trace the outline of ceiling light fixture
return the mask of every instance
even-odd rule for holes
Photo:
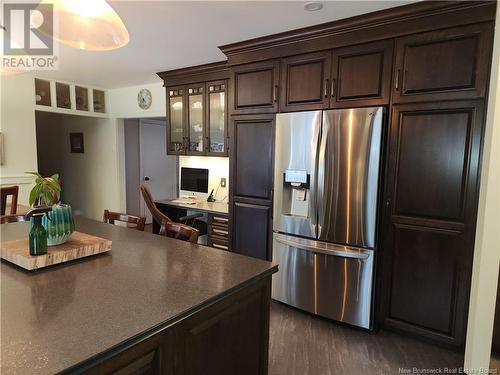
[[[318,11],[322,9],[323,8],[323,4],[320,2],[309,2],[304,5],[304,10],[309,11]]]
[[[59,41],[72,47],[84,50],[97,51],[106,51],[120,48],[128,44],[129,40],[129,34],[123,22],[119,16],[109,4],[103,0],[43,0],[41,4],[53,4],[54,18],[58,23],[58,31],[54,38]]]

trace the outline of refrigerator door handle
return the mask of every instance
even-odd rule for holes
[[[316,211],[318,215],[318,229],[317,238],[320,238],[322,227],[324,223],[325,209],[325,179],[327,178],[326,174],[327,172],[325,166],[327,147],[328,134],[329,134],[331,125],[328,120],[328,118],[323,112],[322,123],[322,129],[320,138],[319,142],[319,146],[317,162],[317,174],[316,197]]]
[[[283,244],[299,249],[328,255],[361,260],[365,260],[370,257],[370,253],[363,249],[335,244],[327,243],[321,243],[320,247],[316,241],[302,240],[298,241],[293,239],[288,236],[280,235],[275,235],[275,240]]]
[[[317,185],[318,164],[319,152],[319,145],[321,134],[322,111],[319,111],[317,115],[313,121],[319,123],[317,127],[315,127],[316,131],[313,135],[314,141],[312,144],[312,154],[314,158],[314,169],[312,177],[310,193],[311,195],[311,203],[309,204],[308,213],[312,229],[315,236],[317,235],[317,225],[318,207],[317,203],[318,199]]]

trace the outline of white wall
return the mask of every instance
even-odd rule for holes
[[[135,118],[158,117],[166,117],[166,93],[162,82],[156,83],[110,90],[108,91],[110,107],[110,116],[116,118]],[[137,99],[138,92],[142,89],[149,89],[152,94],[152,103],[149,109],[144,110],[138,106]]]
[[[497,6],[496,24],[489,99],[483,154],[481,177],[480,198],[478,212],[471,293],[464,368],[469,369],[468,374],[488,373],[479,371],[489,369],[492,335],[500,258],[500,242],[498,238],[498,234],[500,219],[500,81],[500,6]]]
[[[118,132],[119,125],[116,120],[50,113],[37,111],[36,115],[38,148],[39,152],[39,172],[44,175],[48,175],[58,172],[61,178],[63,191],[62,196],[63,202],[71,204],[75,212],[80,211],[84,216],[101,221],[104,208],[117,211],[121,210],[121,193],[122,188],[119,184],[119,163],[117,159],[119,143]],[[70,153],[69,134],[72,132],[82,132],[84,136],[84,153]]]
[[[29,73],[0,78],[1,92],[0,99],[1,103],[0,130],[4,136],[4,164],[0,166],[0,185],[20,185],[19,203],[28,204],[29,192],[33,179],[23,173],[37,170],[37,158],[35,128],[34,97],[34,77]]]
[[[218,192],[215,198],[218,201],[225,199],[226,202],[228,200],[229,176],[229,158],[225,157],[213,157],[191,156],[179,156],[179,168],[186,167],[209,169],[209,193],[213,188],[215,193],[222,177],[226,178],[226,188],[219,188]],[[180,168],[179,170],[179,177],[180,175]]]

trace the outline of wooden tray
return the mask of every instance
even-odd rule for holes
[[[48,247],[47,254],[32,257],[29,253],[29,248],[28,239],[0,242],[0,257],[25,269],[29,270],[33,270],[73,260],[106,252],[111,250],[112,241],[80,232],[75,231],[66,243],[56,246]]]

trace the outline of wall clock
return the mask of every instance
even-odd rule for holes
[[[152,95],[150,90],[146,89],[141,89],[138,94],[137,96],[137,100],[139,107],[145,110],[149,109],[151,105],[152,101]]]

